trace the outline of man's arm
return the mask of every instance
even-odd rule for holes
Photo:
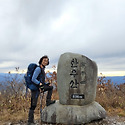
[[[38,85],[40,84],[40,81],[37,80],[38,77],[41,72],[41,71],[40,67],[37,67],[34,72],[32,78],[32,82],[33,82]]]

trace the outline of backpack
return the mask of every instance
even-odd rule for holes
[[[37,64],[33,63],[29,64],[29,65],[27,69],[27,72],[24,76],[26,89],[26,92],[28,88],[31,90],[38,90],[38,85],[36,85],[36,84],[32,82],[32,78],[34,71],[38,66]]]

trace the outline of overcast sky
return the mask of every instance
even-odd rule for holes
[[[48,55],[50,58],[50,66],[47,67],[48,69],[52,67],[52,65],[57,65],[59,57],[62,53],[69,52],[78,53],[86,56],[93,60],[97,63],[99,71],[103,73],[109,72],[114,74],[119,72],[125,75],[125,0],[0,0],[0,72],[7,72],[15,69],[13,68],[19,66],[21,70],[26,69],[28,64],[32,62],[38,62],[39,58],[44,55]]]

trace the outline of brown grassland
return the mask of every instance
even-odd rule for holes
[[[10,78],[6,78],[6,90],[1,91],[0,96],[0,119],[1,123],[3,123],[7,121],[15,122],[22,121],[27,121],[28,113],[30,105],[30,92],[28,92],[27,97],[26,99],[25,92],[22,92],[24,88],[23,81],[19,81],[17,77],[17,76],[21,74],[16,73],[18,74],[10,81],[7,80]],[[106,109],[107,113],[109,116],[116,115],[120,116],[125,117],[125,83],[124,83],[120,85],[114,85],[110,80],[106,81],[104,76],[100,77],[99,76],[97,83],[98,81],[97,88],[96,101],[98,102]],[[50,73],[51,78],[50,76],[49,79],[46,75],[46,80],[50,82],[55,85],[56,89],[53,92],[52,99],[56,100],[60,99],[59,98],[57,90],[57,76],[56,72],[52,72],[54,73]],[[39,119],[40,117],[40,98],[39,98],[36,110],[35,111],[35,119]],[[45,104],[45,102],[46,94],[45,94],[43,99],[42,100],[42,108],[44,108]],[[11,77],[11,73],[9,72],[10,77]],[[1,87],[3,87],[1,83],[0,86]]]

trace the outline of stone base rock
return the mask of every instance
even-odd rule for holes
[[[56,101],[56,103],[44,108],[41,115],[41,120],[44,122],[50,123],[54,123],[71,124],[83,124],[91,122],[91,121],[101,119],[106,117],[106,112],[104,108],[99,104],[96,102],[95,101],[87,105],[82,106],[70,105],[63,105],[58,102],[60,101]]]

